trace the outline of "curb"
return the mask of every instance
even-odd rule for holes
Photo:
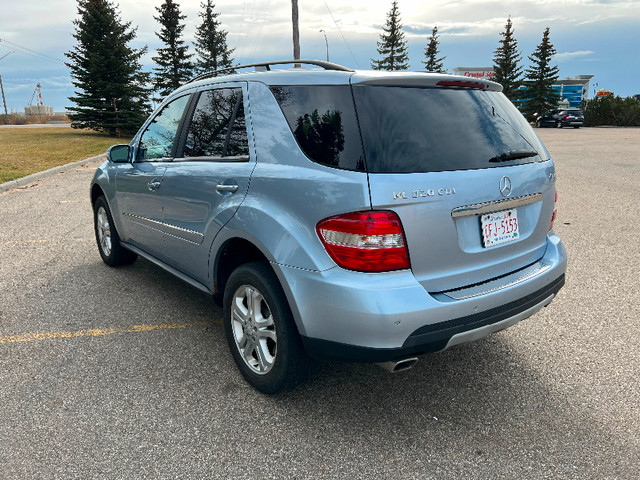
[[[42,179],[88,163],[102,159],[106,159],[106,152],[101,154],[81,160],[54,167],[43,171],[32,174],[0,184],[0,194],[8,190],[18,188],[35,182]]]

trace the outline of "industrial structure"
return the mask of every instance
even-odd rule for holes
[[[27,115],[44,115],[49,116],[54,114],[53,107],[45,105],[44,104],[41,92],[41,85],[42,84],[38,83],[32,95],[28,105],[24,107],[25,113]],[[36,103],[34,105],[34,98],[36,99]]]

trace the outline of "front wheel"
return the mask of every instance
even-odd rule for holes
[[[99,252],[104,263],[110,266],[119,266],[133,263],[136,259],[137,255],[122,247],[120,243],[120,237],[115,227],[111,213],[107,202],[105,196],[99,196],[94,204],[94,229]]]
[[[248,383],[263,393],[274,394],[298,384],[310,377],[315,369],[315,363],[305,352],[284,293],[274,272],[267,262],[253,262],[239,266],[230,276],[225,289],[224,300],[224,329],[228,345],[235,362]]]

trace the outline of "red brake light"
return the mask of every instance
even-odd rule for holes
[[[565,115],[564,119],[567,120],[569,119],[569,116],[567,115]]]
[[[336,263],[345,269],[368,272],[378,272],[405,269],[410,267],[407,249],[401,221],[394,212],[386,211],[368,211],[351,213],[330,217],[319,222],[316,228],[318,234],[326,250]]]
[[[449,87],[457,87],[479,89],[483,89],[487,86],[484,83],[471,81],[449,80],[445,80],[437,82],[436,86]]]

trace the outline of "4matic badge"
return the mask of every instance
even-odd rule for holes
[[[408,196],[406,192],[393,192],[393,196],[394,200],[400,199],[419,198],[424,198],[438,196],[443,196],[452,195],[456,193],[455,188],[451,187],[446,188],[413,190]]]

